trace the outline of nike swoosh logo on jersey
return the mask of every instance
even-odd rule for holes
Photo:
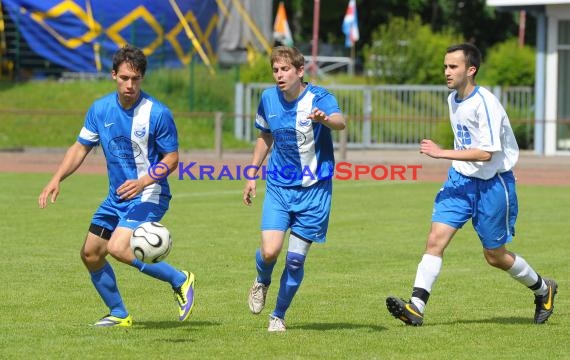
[[[107,128],[114,124],[115,123],[106,123],[105,121],[104,126],[106,128]]]
[[[267,117],[270,118],[278,116],[274,114],[271,114]]]

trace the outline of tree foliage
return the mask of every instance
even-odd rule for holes
[[[505,86],[533,86],[535,77],[535,49],[530,46],[520,46],[517,39],[511,39],[504,42],[497,44],[489,49],[487,57],[484,61],[479,78],[482,83]]]
[[[442,66],[445,49],[450,45],[461,41],[460,37],[447,33],[433,33],[428,25],[422,25],[420,18],[416,17],[408,20],[396,16],[388,24],[380,26],[372,35],[371,44],[364,47],[365,71],[377,82],[391,84],[439,84],[443,83]]]
[[[434,33],[449,32],[456,34],[464,40],[474,42],[485,54],[488,47],[512,37],[516,37],[518,33],[517,13],[506,11],[500,11],[493,7],[486,6],[486,0],[356,0],[358,12],[360,39],[356,45],[358,54],[364,46],[371,43],[373,34],[380,26],[388,24],[392,18],[397,17],[408,19],[419,17],[422,24],[429,26]],[[328,44],[335,44],[343,50],[344,38],[341,27],[349,0],[339,1],[321,1],[320,6],[319,37],[322,43]],[[284,2],[289,18],[290,24],[296,44],[309,44],[312,38],[314,6],[314,1],[290,0]],[[534,18],[527,16],[527,32],[526,39],[532,45],[535,39],[534,26]],[[273,0],[275,10],[280,0]]]

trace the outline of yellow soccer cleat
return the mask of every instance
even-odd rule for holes
[[[195,277],[193,273],[185,271],[183,271],[187,278],[185,282],[178,288],[174,289],[174,295],[179,307],[179,320],[182,321],[186,320],[190,315],[192,311],[194,303],[194,293]]]
[[[97,327],[131,327],[132,325],[132,318],[129,314],[127,317],[123,318],[118,317],[110,315],[106,315],[106,316],[102,318],[92,325],[92,326]]]

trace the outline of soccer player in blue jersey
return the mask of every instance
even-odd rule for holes
[[[140,49],[127,45],[115,53],[113,60],[112,76],[118,90],[95,101],[87,112],[84,124],[75,143],[69,148],[54,175],[39,196],[39,208],[45,208],[49,200],[53,204],[59,195],[61,182],[77,170],[93,147],[100,145],[105,155],[109,181],[109,193],[94,214],[80,254],[83,262],[90,273],[92,283],[110,312],[93,325],[99,327],[128,327],[132,325],[132,318],[124,304],[118,288],[113,268],[105,258],[109,254],[117,260],[133,267],[145,274],[168,283],[173,289],[179,312],[179,321],[186,320],[190,315],[194,302],[194,273],[179,270],[164,261],[154,264],[146,264],[135,258],[130,246],[130,238],[133,230],[140,224],[147,221],[159,221],[167,211],[171,197],[167,176],[178,167],[178,136],[172,114],[166,106],[141,90],[148,60]]]
[[[303,81],[304,71],[304,57],[296,48],[280,46],[273,49],[270,60],[276,86],[267,89],[263,92],[258,108],[255,125],[260,131],[253,152],[252,161],[247,174],[248,178],[243,193],[243,203],[249,206],[256,195],[256,178],[263,174],[258,170],[272,148],[266,171],[266,193],[263,205],[261,225],[261,246],[257,249],[255,257],[257,275],[249,293],[248,303],[252,313],[259,314],[264,308],[274,266],[284,244],[286,232],[290,230],[285,265],[282,275],[275,308],[270,316],[268,331],[285,331],[285,314],[303,279],[306,256],[312,243],[325,242],[331,205],[334,154],[331,130],[341,130],[345,128],[345,120],[333,95],[323,88]]]
[[[408,325],[419,326],[423,323],[424,311],[434,284],[441,270],[444,251],[457,231],[470,219],[483,247],[483,254],[489,265],[505,271],[514,279],[530,289],[534,294],[535,306],[534,322],[538,324],[546,322],[553,312],[557,283],[553,280],[542,278],[521,256],[506,249],[506,244],[512,241],[518,209],[515,179],[512,170],[518,160],[519,149],[506,112],[496,97],[486,89],[476,85],[475,80],[481,61],[481,54],[475,46],[466,43],[449,47],[444,58],[444,72],[448,88],[453,90],[448,97],[451,124],[454,134],[454,149],[443,149],[431,140],[421,140],[420,152],[432,158],[452,160],[447,180],[437,195],[433,206],[431,229],[428,236],[425,252],[418,266],[410,302],[391,296],[386,299],[387,308],[392,315]]]

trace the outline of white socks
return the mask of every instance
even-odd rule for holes
[[[428,254],[424,254],[418,266],[414,284],[414,288],[418,288],[425,289],[429,294],[431,292],[433,285],[437,279],[442,267],[442,258],[440,257]],[[419,311],[423,313],[425,306],[424,301],[416,297],[412,297],[411,302],[417,307]]]
[[[507,271],[513,278],[525,286],[530,288],[538,282],[540,277],[539,276],[526,261],[525,259],[518,255],[514,254],[515,256],[515,260],[513,266],[509,269]],[[548,290],[547,284],[543,280],[539,287],[535,290],[533,290],[536,295],[545,295]]]

